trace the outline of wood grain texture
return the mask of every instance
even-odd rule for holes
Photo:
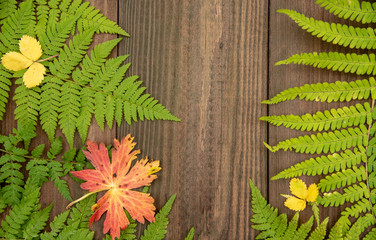
[[[266,139],[266,125],[257,119],[266,113],[266,107],[259,104],[266,95],[267,31],[267,1],[180,1],[158,0],[151,1],[123,0],[119,2],[119,24],[131,34],[131,38],[120,43],[119,54],[129,54],[132,64],[131,73],[140,75],[148,92],[158,99],[182,120],[178,123],[161,121],[135,123],[130,126],[122,125],[118,132],[118,137],[124,136],[129,132],[136,136],[136,140],[143,153],[161,161],[162,169],[158,179],[152,186],[151,191],[156,200],[156,205],[159,209],[172,193],[177,193],[177,199],[172,210],[166,239],[183,239],[191,227],[196,227],[195,239],[253,239],[255,235],[251,232],[249,224],[250,212],[250,194],[248,181],[251,177],[266,195],[266,152],[260,143]]]
[[[338,18],[322,8],[313,1],[285,0],[280,0],[276,1],[270,1],[270,9],[269,50],[270,54],[269,61],[269,96],[272,97],[284,90],[293,87],[322,82],[349,81],[367,78],[367,76],[357,76],[354,74],[347,74],[295,64],[275,66],[276,62],[287,58],[295,54],[306,52],[326,52],[333,51],[344,52],[349,51],[348,49],[330,44],[322,41],[303,30],[285,14],[277,13],[277,9],[290,9],[304,14],[309,17],[326,21],[350,24],[350,22]],[[269,106],[269,115],[294,114],[300,115],[308,113],[312,114],[316,112],[348,105],[348,103],[334,103],[308,102],[295,100]],[[285,152],[282,150],[278,152],[269,154],[269,176],[271,177],[283,170],[299,162],[317,156],[309,154],[300,154],[290,151]],[[278,207],[280,213],[287,213],[290,218],[295,213],[284,207],[284,198],[279,195],[282,193],[289,194],[289,179],[270,181],[269,186],[269,201],[272,206]],[[269,144],[274,145],[280,141],[301,135],[302,132],[281,127],[269,126]],[[329,216],[331,220],[329,226],[333,225],[340,214],[341,209],[332,207],[330,207],[320,210],[321,220]],[[300,214],[300,222],[305,222],[312,214],[311,208],[308,208]],[[308,177],[302,178],[307,184],[318,183],[320,177]],[[360,52],[353,49],[352,52]],[[313,134],[310,131],[305,134]]]
[[[132,63],[129,75],[139,75],[149,93],[169,109],[182,122],[153,121],[137,122],[129,126],[125,123],[118,127],[107,127],[103,133],[94,121],[89,130],[88,139],[111,145],[114,138],[121,138],[130,133],[134,136],[142,155],[161,161],[162,169],[151,188],[157,209],[161,208],[173,193],[178,194],[170,216],[170,223],[166,239],[184,239],[190,228],[195,227],[195,239],[254,239],[257,233],[250,228],[249,220],[251,216],[249,179],[253,180],[271,204],[290,217],[294,213],[283,206],[284,200],[279,193],[289,193],[289,180],[267,180],[284,169],[311,156],[282,151],[268,154],[261,141],[267,141],[273,146],[279,141],[298,136],[300,132],[272,126],[258,120],[262,115],[303,114],[340,106],[345,104],[291,101],[268,107],[259,103],[263,100],[274,95],[285,89],[310,83],[343,81],[363,78],[354,75],[316,69],[308,66],[292,65],[273,66],[276,62],[297,53],[332,51],[345,52],[344,48],[325,43],[304,31],[285,15],[276,13],[276,9],[292,9],[314,18],[334,22],[349,23],[337,18],[317,5],[314,0],[307,1],[295,0],[202,0],[90,0],[91,4],[97,8],[110,19],[119,23],[132,37],[123,40],[111,56],[131,54],[127,61]],[[50,182],[42,187],[42,208],[54,202],[52,215],[60,214],[68,203]],[[14,116],[15,102],[8,103],[6,117],[1,123],[1,134],[8,134],[17,126]],[[77,183],[67,178],[73,199],[83,194]],[[38,137],[33,141],[32,146],[48,142],[47,136],[38,125],[37,131]],[[334,208],[327,208],[320,212],[323,217],[336,218],[341,210]],[[116,37],[107,34],[96,35],[93,45]],[[90,228],[96,231],[95,239],[103,238],[101,221]],[[311,209],[301,212],[301,223],[311,216]],[[318,181],[318,177],[303,178],[309,184]],[[81,143],[77,135],[75,147],[80,147]]]
[[[106,129],[103,133],[94,121],[89,130],[88,139],[109,144],[113,143],[113,138],[123,138],[128,132],[134,136],[142,155],[161,160],[162,170],[151,188],[157,209],[161,208],[173,193],[177,193],[177,198],[170,215],[170,223],[166,239],[184,239],[191,227],[195,227],[195,239],[254,239],[256,232],[251,230],[249,222],[250,216],[250,199],[249,179],[253,180],[267,197],[268,172],[267,167],[267,152],[261,142],[267,140],[267,125],[257,119],[267,113],[267,108],[259,103],[267,97],[268,31],[268,2],[263,0],[217,0],[209,1],[189,0],[185,1],[173,0],[91,0],[91,5],[96,7],[111,20],[117,21],[132,36],[123,40],[112,56],[130,54],[128,61],[133,62],[129,73],[139,75],[147,88],[146,92],[151,94],[170,110],[175,115],[180,118],[182,122],[150,121],[134,123],[130,126],[123,124],[118,128]],[[56,215],[64,211],[68,201],[63,199],[51,182],[43,185],[41,203],[43,208],[53,201],[54,205],[51,215]],[[7,117],[2,123],[1,134],[8,134],[16,125],[13,113],[16,104],[12,102],[7,105]],[[83,193],[78,184],[67,177],[73,199],[80,197]],[[48,143],[47,135],[38,127],[38,136],[32,144]],[[102,239],[102,222],[93,224],[91,228],[96,231],[95,239]],[[93,45],[113,38],[115,36],[97,35]],[[80,141],[77,134],[75,146],[81,147]]]

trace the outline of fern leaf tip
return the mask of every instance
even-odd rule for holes
[[[271,146],[265,142],[263,142],[263,143],[267,149],[271,151],[271,152],[275,152],[275,149]]]

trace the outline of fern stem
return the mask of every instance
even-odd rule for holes
[[[371,211],[375,224],[376,222],[376,218],[373,207],[371,197],[371,191],[369,183],[369,179],[368,164],[368,159],[365,163],[366,178],[367,188],[369,193],[368,198],[368,199],[370,206]],[[369,124],[368,129],[368,140],[370,136],[370,132],[371,130],[372,124]],[[370,112],[373,112],[375,105],[375,100],[376,102],[375,98],[372,102],[372,106],[371,107],[372,111]],[[368,153],[367,152],[368,145],[366,147],[366,151],[364,152]]]
[[[88,197],[93,194],[95,194],[102,191],[109,190],[107,189],[103,189],[99,190],[91,192],[88,193],[76,200],[67,205],[66,209],[68,209],[74,205],[76,203]]]

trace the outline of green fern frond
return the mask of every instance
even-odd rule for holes
[[[293,217],[288,224],[288,226],[282,238],[283,239],[295,239],[295,234],[297,230],[298,226],[299,214],[298,211]]]
[[[276,65],[288,64],[292,63],[297,64],[310,65],[317,68],[326,68],[330,70],[343,72],[348,73],[356,73],[357,75],[361,75],[365,74],[370,75],[376,75],[376,59],[375,54],[363,54],[359,55],[354,53],[350,54],[350,53],[345,54],[336,52],[322,53],[312,52],[314,53],[306,53],[298,54],[294,55],[287,59],[277,62]]]
[[[2,19],[5,19],[14,13],[17,9],[17,0],[3,0],[0,4],[0,19],[0,24],[3,24],[5,21]]]
[[[287,226],[287,219],[286,214],[278,215],[278,210],[268,204],[261,194],[258,188],[254,185],[252,181],[250,180],[251,193],[252,197],[252,212],[253,212],[251,220],[252,224],[251,227],[262,232],[255,238],[258,239],[305,239],[308,235],[312,228],[313,222],[313,216],[305,223],[301,225],[297,231],[293,231],[294,227],[296,229],[295,225],[298,220],[298,212],[294,217],[292,221]],[[295,234],[292,238],[288,238],[291,234]]]
[[[91,6],[89,2],[82,2],[82,0],[63,0],[60,7],[61,12],[61,19],[64,19],[73,15],[76,16],[80,16],[80,17],[77,23],[78,32],[82,32],[92,28],[97,28],[97,33],[103,33],[118,34],[124,36],[128,36],[130,35],[126,32],[114,22],[108,19],[104,16],[98,10]]]
[[[348,218],[349,217],[341,216],[331,229],[329,233],[329,240],[340,240],[344,239],[345,235],[349,229],[351,224],[351,223]]]
[[[367,174],[365,168],[362,166],[358,167],[360,168],[354,167],[351,169],[342,170],[341,172],[338,172],[331,175],[327,175],[324,179],[321,179],[318,185],[318,188],[323,192],[328,192],[329,190],[333,190],[337,188],[346,187],[344,186],[350,185],[357,182],[358,181],[365,181],[367,178]]]
[[[346,150],[340,153],[341,154],[335,153],[327,156],[323,156],[309,159],[288,168],[279,173],[275,176],[270,179],[274,180],[284,178],[291,178],[303,175],[312,176],[331,173],[337,171],[344,170],[351,167],[367,161],[366,148],[355,148],[352,150]]]
[[[367,186],[362,182],[359,183],[348,187],[344,189],[344,193],[343,194],[337,193],[339,192],[326,193],[323,195],[325,196],[320,199],[318,199],[318,202],[326,207],[329,206],[337,206],[342,205],[346,202],[348,202],[352,203],[357,201],[364,197],[368,198],[369,194]]]
[[[350,0],[352,1],[344,0],[317,0],[316,4],[320,4],[323,7],[331,12],[341,18],[353,20],[364,23],[376,23],[376,4],[365,1],[361,1],[361,5],[358,0]]]
[[[365,198],[362,199],[354,204],[350,207],[348,207],[343,211],[340,213],[344,216],[351,216],[357,218],[358,218],[360,214],[364,213],[371,210],[371,208],[369,200]]]
[[[62,152],[63,146],[62,140],[61,137],[57,137],[59,138],[53,139],[55,140],[51,142],[51,146],[47,154],[48,158],[52,160],[55,159],[56,156]]]
[[[298,98],[302,100],[322,102],[361,100],[373,99],[372,106],[367,102],[349,107],[320,111],[314,114],[270,116],[260,118],[277,126],[282,126],[303,131],[324,131],[314,135],[305,135],[283,141],[272,147],[265,144],[270,151],[285,150],[293,150],[300,153],[320,154],[329,152],[333,154],[309,159],[282,171],[271,179],[288,178],[304,175],[311,176],[319,174],[326,174],[317,185],[322,192],[333,191],[318,197],[312,208],[316,219],[320,219],[315,207],[318,203],[324,206],[343,206],[346,202],[346,209],[341,212],[341,216],[329,233],[329,239],[358,239],[368,227],[375,224],[376,202],[376,125],[372,123],[376,118],[376,112],[374,108],[376,96],[376,81],[372,77],[368,80],[358,80],[350,82],[321,83],[292,88],[281,92],[271,99],[262,103],[273,104]],[[292,10],[283,9],[278,11],[287,15],[295,21],[301,27],[324,41],[350,48],[369,49],[376,49],[376,31],[371,27],[363,28],[325,22],[310,18]],[[348,73],[365,74],[372,75],[376,74],[376,56],[372,54],[344,54],[336,52],[322,53],[299,53],[275,65],[296,63]],[[319,0],[318,3],[341,17],[353,19],[366,22],[370,20],[372,15],[376,17],[375,5],[364,1],[360,4],[358,0]],[[326,235],[326,226],[329,219],[325,219],[325,227],[320,228],[322,224],[311,235],[309,239],[324,239]],[[365,239],[372,239],[376,237],[376,231],[372,229]],[[271,220],[277,218],[270,215]],[[267,229],[263,234],[269,234]],[[262,207],[265,203],[259,203]],[[261,228],[267,227],[263,224]]]
[[[337,81],[334,83],[326,83],[328,82],[313,84],[306,84],[302,87],[298,87],[290,88],[281,92],[271,99],[263,101],[262,103],[267,104],[275,104],[289,100],[293,100],[297,98],[308,101],[335,102],[339,101],[341,102],[346,101],[368,99],[372,94],[372,99],[376,99],[376,81],[372,76],[369,80],[365,79],[348,82],[342,81],[344,82]]]
[[[40,235],[41,239],[42,240],[54,240],[55,238],[60,232],[64,226],[65,224],[65,222],[70,212],[71,211],[66,211],[56,216],[55,217],[53,221],[50,224],[51,231],[49,232],[44,232],[44,233]]]
[[[24,35],[32,35],[33,33],[32,29],[35,24],[34,9],[34,4],[32,0],[27,0],[29,1],[22,2],[16,11],[11,10],[14,8],[4,9],[10,15],[0,22],[5,22],[1,28],[0,41],[0,58],[6,51],[14,51],[18,50],[18,45],[14,44],[16,42]],[[2,65],[0,68],[0,119],[2,121],[5,110],[5,106],[8,101],[9,93],[11,84],[10,80],[12,76],[8,72]],[[11,1],[3,3],[8,5]]]
[[[64,176],[63,171],[62,165],[60,162],[56,161],[51,161],[47,164],[47,168],[50,170],[49,175],[54,184],[59,191],[63,197],[70,201],[72,201],[72,200],[68,186],[66,181],[60,178]]]
[[[96,194],[94,194],[84,199],[78,203],[70,210],[70,214],[67,220],[67,225],[62,229],[61,234],[65,233],[62,231],[82,228],[87,229],[89,228],[88,221],[89,217],[92,215],[91,206],[95,204],[96,200]]]
[[[63,84],[63,81],[55,77],[46,76],[43,81],[44,83],[41,88],[42,91],[41,95],[40,106],[40,121],[42,128],[47,134],[51,142],[54,138],[55,134],[57,128],[58,116],[60,109],[60,104],[61,93],[60,89]]]
[[[21,3],[16,11],[7,18],[4,24],[1,28],[0,41],[1,42],[0,47],[0,52],[4,54],[5,52],[10,51],[17,51],[19,46],[16,44],[23,35],[27,35],[34,36],[35,17],[34,14],[34,5],[33,0],[28,0]]]
[[[3,120],[4,115],[6,107],[6,105],[8,102],[10,87],[12,84],[12,82],[10,80],[12,76],[1,64],[0,67],[0,121]]]
[[[22,83],[22,78],[16,79],[16,83],[21,85],[16,88],[15,93],[13,100],[15,100],[17,107],[14,112],[15,114],[15,118],[19,123],[23,125],[27,125],[31,124],[35,129],[37,124],[40,107],[40,97],[41,99],[40,91],[40,87],[28,88]]]
[[[2,228],[4,232],[0,236],[6,239],[14,239],[21,238],[25,224],[28,220],[32,214],[37,208],[40,193],[38,188],[33,188],[30,194],[24,195],[20,202],[13,207],[5,218],[1,223]]]
[[[186,240],[193,240],[194,238],[194,228],[192,227],[189,232],[185,239]]]
[[[59,117],[60,121],[59,122],[61,128],[70,146],[72,147],[74,142],[74,134],[76,130],[76,125],[77,119],[79,115],[79,108],[81,107],[79,94],[81,90],[79,86],[71,82],[65,82],[61,87],[61,107]]]
[[[53,205],[51,203],[49,206],[37,212],[35,212],[30,216],[30,220],[26,223],[23,232],[23,238],[26,239],[31,239],[39,237],[39,233],[43,230],[49,218],[49,215]]]
[[[26,170],[30,171],[29,172],[29,178],[32,183],[38,186],[40,186],[44,183],[48,181],[49,174],[49,170],[47,166],[47,162],[46,160],[38,159],[33,159],[29,160],[26,166]]]
[[[176,194],[173,194],[162,208],[156,215],[155,218],[156,220],[148,225],[140,239],[143,240],[155,240],[164,239],[165,235],[167,232],[166,228],[169,222],[168,217],[169,212],[170,213],[171,209],[176,197]]]
[[[152,97],[148,94],[142,94],[146,88],[142,87],[139,87],[141,83],[140,81],[135,81],[135,78],[130,77],[125,79],[118,87],[114,92],[114,97],[122,100],[124,105],[123,104],[124,117],[128,124],[131,124],[131,120],[136,121],[138,116],[142,120],[144,120],[144,116],[148,120],[161,119],[163,120],[180,121],[180,119],[171,114],[165,107]],[[117,104],[122,102],[118,101]]]
[[[94,29],[90,29],[90,30],[83,32],[80,34],[76,35],[69,41],[68,45],[66,45],[61,50],[58,57],[53,60],[49,66],[51,73],[63,80],[69,80],[72,73],[74,69],[81,61],[85,55],[87,50],[93,39]]]
[[[35,28],[36,35],[38,38],[39,39],[45,34],[48,20],[50,8],[49,7],[47,4],[46,0],[36,0],[36,8],[37,22]]]
[[[11,154],[5,154],[0,157],[0,182],[5,182],[6,185],[2,187],[0,191],[7,205],[11,205],[19,203],[23,190],[22,186],[24,185],[24,180],[23,182],[24,177],[20,170],[22,166],[20,163],[27,161],[24,157],[26,152],[16,148],[14,146],[8,139],[4,143],[5,150]]]
[[[69,47],[65,47],[60,53],[58,59],[54,60],[53,64],[50,64],[50,68],[51,72],[62,80],[68,80],[70,79],[69,75],[73,72],[74,68],[80,63],[86,52],[92,40],[94,32],[91,30],[75,36],[74,36],[69,43]],[[59,124],[70,146],[73,146],[75,127],[76,122],[80,105],[79,91],[78,86],[70,82],[66,82],[61,85],[62,81],[55,81],[54,83],[60,85],[61,91],[61,102],[58,104],[60,108],[59,111]],[[51,132],[55,125],[55,122],[49,131]],[[49,111],[45,111],[46,115]],[[44,130],[44,125],[41,126]],[[52,121],[57,119],[51,119]],[[55,78],[50,79],[54,80]]]
[[[365,229],[373,224],[375,224],[374,218],[371,213],[370,215],[369,213],[365,215],[358,218],[357,220],[351,227],[347,233],[345,237],[345,239],[358,239],[361,234]]]
[[[339,24],[330,23],[317,20],[312,18],[308,18],[301,14],[295,11],[285,9],[281,9],[276,12],[283,13],[287,15],[299,25],[303,29],[315,36],[325,41],[340,45],[346,47],[352,48],[369,49],[376,49],[376,39],[375,30],[371,28],[363,28],[355,27]]]
[[[364,240],[372,240],[376,238],[376,228],[374,227],[363,239]]]
[[[372,110],[368,102],[363,105],[359,104],[353,106],[336,109],[327,110],[323,112],[319,111],[313,115],[307,114],[301,116],[293,115],[269,116],[265,116],[260,118],[260,119],[268,122],[273,125],[280,126],[282,125],[288,128],[295,129],[302,131],[321,131],[334,130],[342,128],[351,127],[366,124],[370,124],[372,121]]]
[[[49,72],[43,81],[42,86],[28,89],[23,85],[21,77],[26,70],[22,70],[14,73],[13,77],[19,78],[16,82],[18,86],[14,97],[16,101],[15,118],[22,124],[32,123],[35,127],[39,117],[43,129],[47,134],[50,140],[53,141],[57,128],[61,129],[71,147],[74,141],[74,134],[78,127],[82,142],[86,140],[87,131],[93,114],[102,130],[105,123],[111,128],[115,120],[119,126],[123,118],[128,122],[147,119],[159,119],[180,121],[155,99],[144,93],[146,88],[141,86],[142,82],[137,81],[137,77],[129,77],[124,80],[125,74],[130,65],[120,66],[127,56],[122,56],[113,60],[106,59],[113,49],[121,39],[117,39],[101,44],[88,54],[86,52],[93,39],[94,33],[103,32],[127,36],[128,34],[115,23],[109,20],[87,2],[80,0],[54,0],[50,1],[40,0],[28,0],[21,3],[18,9],[6,18],[0,36],[0,52],[17,51],[19,39],[24,35],[37,36],[41,44],[44,58],[52,57],[58,55],[55,59],[45,63]],[[12,75],[6,70],[0,67],[0,120],[2,119],[9,96]],[[110,67],[114,61],[118,61],[118,68]],[[71,33],[73,35],[71,40],[65,45]],[[76,27],[80,33],[75,35]],[[98,76],[104,77],[99,80]]]
[[[316,135],[307,135],[301,136],[297,138],[293,138],[283,141],[279,142],[276,146],[270,147],[271,151],[275,152],[281,149],[285,150],[293,150],[297,152],[304,153],[319,153],[317,154],[330,152],[333,153],[341,150],[345,150],[352,147],[356,147],[360,148],[368,144],[368,133],[367,128],[363,125],[361,125],[360,128],[353,128],[343,129],[339,131],[319,133]]]
[[[42,47],[44,54],[41,58],[46,58],[55,55],[59,54],[60,50],[65,44],[66,40],[69,38],[69,34],[74,26],[78,18],[74,17],[64,19],[64,20],[58,22],[52,26],[46,26],[46,28],[39,31],[43,31],[38,36],[38,38]]]
[[[4,196],[3,198],[1,191],[0,193],[0,214],[4,212],[4,211],[7,206],[5,202]],[[0,231],[1,233],[1,229]]]
[[[40,158],[41,157],[43,153],[45,148],[45,144],[41,144],[37,146],[36,146],[31,152],[32,157],[36,158]]]
[[[325,238],[326,234],[326,230],[329,219],[330,218],[326,218],[310,235],[311,236],[307,239],[310,240],[321,240]]]
[[[74,229],[71,227],[67,227],[69,228],[63,229],[63,230],[58,236],[56,239],[57,240],[68,240],[73,239],[88,240],[92,240],[94,237],[94,232],[89,230],[89,229],[80,228],[78,229]]]

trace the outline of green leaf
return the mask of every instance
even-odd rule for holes
[[[56,216],[55,217],[53,221],[52,221],[50,225],[51,231],[49,232],[45,232],[42,234],[41,235],[41,240],[54,240],[57,235],[58,235],[65,225],[65,222],[70,212],[71,211],[66,211]]]
[[[39,232],[43,230],[49,217],[49,214],[52,208],[53,204],[51,203],[50,205],[42,210],[35,212],[31,215],[30,219],[26,224],[24,228],[23,234],[23,238],[25,239],[29,239],[36,238],[39,236]]]
[[[350,0],[352,1],[344,0],[317,0],[316,3],[320,5],[334,14],[341,18],[353,20],[364,23],[372,23],[376,22],[376,4],[364,1],[360,4],[358,0]]]
[[[194,236],[194,228],[192,227],[189,232],[185,239],[186,240],[193,240]]]
[[[300,26],[304,29],[309,32],[314,36],[321,38],[325,41],[340,45],[346,47],[352,48],[371,49],[376,49],[376,39],[375,30],[369,27],[367,28],[362,28],[350,26],[339,24],[332,24],[310,18],[305,17],[304,15],[291,10],[281,9],[276,12],[283,13],[287,15],[292,19]]]
[[[4,231],[2,237],[8,239],[12,239],[21,238],[25,224],[30,218],[32,214],[37,208],[40,193],[39,192],[40,188],[33,188],[33,190],[29,195],[24,195],[20,202],[13,207],[9,212],[9,213],[1,223],[1,226]]]
[[[310,235],[311,236],[307,239],[310,240],[323,240],[325,238],[326,234],[326,230],[329,219],[330,218],[326,218]]]
[[[40,144],[42,145],[39,145],[32,150],[31,155],[35,158],[37,158],[41,157],[45,148],[45,144]]]
[[[156,214],[155,218],[155,222],[150,223],[145,230],[143,235],[140,240],[151,240],[164,239],[165,235],[167,232],[166,228],[169,222],[168,218],[167,217],[171,209],[176,197],[176,194],[173,194],[160,211]]]

